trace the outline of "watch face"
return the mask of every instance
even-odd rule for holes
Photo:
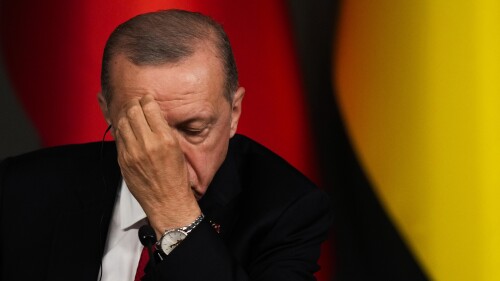
[[[161,242],[161,248],[163,252],[167,255],[184,240],[187,235],[186,233],[180,230],[172,230],[170,231],[169,231],[162,237]]]

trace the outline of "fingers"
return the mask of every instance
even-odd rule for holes
[[[118,149],[124,151],[128,151],[134,146],[137,141],[134,133],[127,118],[123,117],[120,117],[115,128],[115,140],[117,144]]]
[[[164,117],[160,107],[151,95],[146,95],[140,99],[130,101],[124,108],[119,118],[117,129],[121,131],[120,134],[123,144],[137,142],[144,144],[155,134],[165,134],[169,135],[169,127]]]
[[[158,103],[154,100],[152,96],[148,95],[140,99],[139,102],[142,108],[145,119],[149,126],[150,130],[154,133],[164,133],[165,129],[169,127],[162,112]]]
[[[147,214],[150,221],[155,228],[163,229],[171,224],[175,226],[185,222],[178,221],[182,214],[178,214],[179,210],[184,210],[185,206],[192,206],[194,210],[185,213],[199,213],[199,209],[189,183],[189,168],[174,130],[169,126],[159,105],[152,96],[145,96],[140,99],[136,99],[128,103],[122,110],[116,121],[115,135],[118,151],[118,161],[123,177],[129,189]]]
[[[144,113],[140,103],[138,100],[133,100],[129,105],[125,113],[125,117],[128,122],[133,133],[133,137],[138,141],[142,143],[145,143],[151,133],[151,130],[147,121],[144,115]]]

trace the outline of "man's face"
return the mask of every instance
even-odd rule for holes
[[[179,63],[171,64],[138,66],[132,63],[123,55],[118,55],[110,63],[110,81],[113,91],[111,104],[106,105],[100,96],[100,104],[107,121],[116,125],[128,102],[139,99],[147,94],[153,96],[160,108],[164,117],[178,141],[187,163],[191,187],[198,200],[204,194],[213,177],[225,158],[229,140],[235,133],[241,110],[241,103],[244,93],[243,87],[238,89],[231,105],[224,97],[224,75],[221,64],[215,54],[213,49],[209,47],[201,47],[190,57],[183,59]]]

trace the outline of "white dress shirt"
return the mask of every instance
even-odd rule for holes
[[[133,281],[135,276],[140,257],[143,247],[138,237],[138,230],[142,225],[147,224],[146,215],[142,208],[135,198],[130,192],[125,182],[123,180],[117,194],[117,200],[114,208],[104,252],[102,263],[102,281]]]

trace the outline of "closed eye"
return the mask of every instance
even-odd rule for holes
[[[204,127],[206,128],[182,128],[181,131],[184,136],[184,138],[188,141],[193,144],[198,144],[202,142],[207,138],[209,131],[210,131],[208,127]]]
[[[183,128],[182,130],[184,134],[188,135],[189,136],[196,136],[200,135],[204,132],[206,128],[200,128],[202,129],[196,128]]]
[[[193,118],[177,124],[175,126],[180,133],[182,133],[187,140],[193,143],[197,143],[203,141],[208,135],[210,131],[212,124],[211,119],[207,120],[206,118]]]

